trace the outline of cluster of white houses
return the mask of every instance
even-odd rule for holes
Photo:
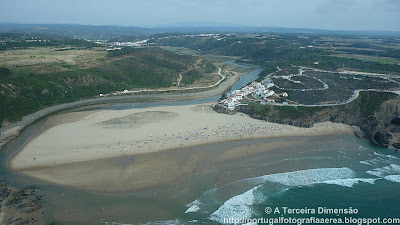
[[[220,101],[219,104],[220,104],[226,107],[231,110],[233,110],[240,104],[244,97],[252,93],[253,97],[260,98],[266,102],[274,103],[276,101],[267,97],[269,97],[275,95],[275,91],[267,89],[274,86],[274,83],[270,80],[264,80],[263,83],[254,81],[250,84],[246,86],[239,90],[233,90],[227,93],[226,96],[227,98]],[[288,96],[286,92],[281,94],[284,98]]]

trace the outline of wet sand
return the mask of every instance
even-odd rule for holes
[[[209,154],[204,152],[187,153],[186,158],[172,156],[163,152],[172,152],[176,149],[213,143],[248,139],[303,136],[314,136],[353,132],[352,128],[347,125],[327,122],[318,124],[311,128],[302,128],[256,120],[240,113],[233,115],[220,114],[213,111],[210,103],[200,105],[168,106],[123,110],[102,110],[83,112],[74,112],[51,117],[45,122],[43,132],[27,144],[10,162],[11,168],[33,177],[55,183],[89,190],[106,191],[117,191],[141,189],[170,182],[194,171],[200,163],[207,159],[215,163],[228,163],[239,158],[255,155],[273,149],[300,144],[301,141],[276,142],[235,148],[224,152],[209,159]]]
[[[226,79],[217,86],[204,91],[186,92],[184,89],[183,93],[177,92],[178,93],[164,94],[136,95],[127,95],[107,97],[99,97],[72,102],[48,107],[26,116],[22,118],[22,120],[4,127],[0,128],[0,149],[11,140],[18,136],[22,132],[24,128],[30,125],[41,118],[59,112],[80,107],[87,107],[88,105],[113,104],[120,102],[160,102],[181,101],[205,98],[221,95],[230,89],[233,85],[237,83],[243,73],[233,71],[234,66],[228,65],[224,73],[226,73]],[[221,66],[224,64],[219,64],[217,65]]]
[[[253,138],[283,137],[298,136],[308,136],[347,132],[352,132],[351,128],[347,125],[327,122],[318,124],[311,128],[303,128],[257,120],[240,113],[233,115],[220,114],[213,111],[208,104],[202,105],[168,106],[149,108],[122,110],[103,110],[92,113],[82,118],[82,114],[71,113],[63,115],[59,115],[57,119],[67,123],[59,124],[47,130],[31,141],[10,161],[11,168],[15,170],[25,170],[29,168],[48,166],[110,158],[127,155],[133,155],[199,145],[220,142]],[[75,117],[82,119],[76,122]]]

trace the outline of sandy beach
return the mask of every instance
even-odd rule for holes
[[[10,162],[11,168],[15,170],[25,170],[35,168],[54,166],[62,164],[82,162],[128,155],[134,155],[198,145],[244,139],[257,138],[301,136],[309,136],[348,132],[352,132],[351,126],[327,122],[318,124],[311,128],[302,128],[279,124],[253,119],[246,115],[239,113],[232,115],[220,114],[213,111],[210,103],[201,105],[167,106],[149,108],[122,110],[103,110],[84,113],[80,112],[64,114],[49,118],[46,123],[51,124],[50,128],[29,142]],[[226,156],[227,160],[237,156]]]
[[[182,89],[183,92],[177,91],[176,93],[166,94],[162,91],[161,94],[156,92],[148,95],[125,95],[99,98],[99,97],[87,99],[69,103],[66,103],[48,107],[26,116],[22,118],[22,120],[4,127],[0,128],[0,148],[19,135],[23,129],[39,119],[51,114],[53,114],[65,110],[82,107],[85,107],[89,105],[96,105],[113,103],[118,102],[132,102],[155,101],[159,102],[164,101],[181,101],[205,98],[221,95],[230,89],[233,85],[237,83],[245,71],[239,72],[233,71],[239,67],[229,64],[224,66],[223,75],[224,73],[226,79],[218,85],[207,90],[197,89],[200,91],[186,92],[187,90]],[[218,67],[222,67],[223,63],[217,63]]]

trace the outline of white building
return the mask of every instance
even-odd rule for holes
[[[264,98],[272,96],[276,93],[275,92],[271,90],[265,90],[262,97]]]
[[[254,92],[255,90],[256,92],[256,88],[254,86],[249,85],[245,86],[243,89],[242,87],[242,91],[243,91],[245,95],[247,95]]]
[[[219,102],[219,104],[221,104],[228,108],[230,110],[234,110],[235,108],[239,103],[238,99],[234,97],[230,97],[230,98],[225,99]]]
[[[226,94],[228,98],[230,97],[234,97],[238,95],[244,96],[245,94],[246,93],[242,90],[233,90],[231,91]]]
[[[287,92],[283,92],[279,95],[282,97],[288,97],[288,96]]]
[[[275,100],[266,98],[265,101],[269,103],[275,103]]]
[[[253,81],[250,85],[255,87],[257,89],[261,87],[262,86],[264,86],[260,83],[262,82],[259,82]]]
[[[232,110],[236,109],[234,108],[239,105],[241,100],[243,100],[244,96],[246,96],[252,93],[253,93],[264,99],[268,98],[267,97],[275,95],[275,92],[266,88],[269,87],[275,86],[269,78],[268,82],[267,87],[260,82],[253,81],[251,84],[244,87],[240,90],[233,90],[229,92],[226,94],[227,98],[220,101],[219,104],[220,104],[226,107],[231,110]],[[272,98],[268,101],[271,102]],[[264,82],[265,84],[265,79]]]
[[[266,86],[267,89],[272,87],[276,85],[273,83],[268,83]]]

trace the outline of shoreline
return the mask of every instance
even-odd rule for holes
[[[199,146],[207,144],[227,142],[237,140],[244,140],[263,139],[283,137],[301,137],[327,135],[341,133],[350,133],[355,132],[351,126],[343,124],[336,124],[329,122],[319,123],[310,128],[304,128],[272,123],[251,118],[246,114],[227,115],[214,112],[208,104],[201,105],[161,106],[157,107],[122,110],[101,110],[93,112],[77,121],[58,124],[43,131],[30,141],[9,160],[9,168],[13,170],[25,170],[29,168],[46,167],[70,163],[81,162],[124,156],[144,154],[171,150],[181,148]],[[58,115],[56,119],[71,120],[78,112]],[[44,126],[49,126],[45,122]]]
[[[163,185],[175,185],[184,179],[195,174],[207,172],[204,168],[208,168],[207,164],[213,168],[223,168],[227,165],[230,165],[237,160],[241,161],[251,158],[257,157],[257,154],[268,154],[271,150],[273,155],[278,154],[287,154],[286,147],[294,151],[292,152],[297,152],[295,145],[304,146],[310,141],[306,137],[320,137],[323,139],[329,138],[330,135],[339,135],[339,131],[334,133],[318,134],[307,136],[292,136],[264,138],[254,138],[235,140],[229,144],[228,149],[218,149],[218,146],[224,148],[224,143],[211,143],[190,147],[184,147],[176,149],[153,152],[146,154],[130,155],[87,161],[76,162],[51,166],[38,167],[17,171],[18,172],[47,183],[78,190],[102,193],[113,193],[129,191],[139,191],[159,187]],[[290,139],[293,137],[305,137],[307,140],[297,139]]]
[[[214,87],[210,87],[206,90],[198,89],[198,92],[194,89],[189,92],[185,90],[168,93],[166,92],[162,94],[149,92],[147,94],[125,95],[106,97],[94,97],[73,102],[60,104],[51,106],[45,108],[23,117],[22,120],[15,122],[4,127],[0,128],[0,149],[4,147],[8,142],[19,136],[24,129],[41,119],[64,111],[107,104],[124,103],[151,101],[181,101],[192,100],[211,97],[220,95],[224,93],[236,84],[244,73],[240,73],[232,71],[225,71],[225,73],[229,72],[235,76],[227,77]]]
[[[264,140],[270,140],[284,138],[296,138],[319,137],[324,137],[334,135],[353,134],[352,130],[344,130],[340,131],[330,131],[325,133],[321,133],[313,135],[310,134],[306,135],[302,134],[296,135],[291,134],[291,135],[276,136],[260,137],[251,137],[239,139],[226,140],[204,143],[200,144],[188,145],[179,147],[171,148],[148,152],[143,152],[116,156],[105,158],[88,160],[86,161],[70,162],[61,164],[57,164],[57,166],[64,165],[72,165],[78,163],[84,163],[93,162],[101,160],[111,160],[120,158],[148,154],[163,153],[176,150],[180,150],[190,148],[194,148],[211,145],[220,144],[231,142],[251,141]],[[9,161],[9,168],[13,171],[19,172],[20,171],[42,169],[47,168],[51,168],[53,165],[33,167],[25,169],[18,169],[16,170],[12,168],[12,165]],[[11,157],[14,158],[15,156]]]

